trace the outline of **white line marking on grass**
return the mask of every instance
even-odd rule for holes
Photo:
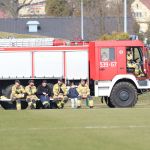
[[[132,128],[150,128],[150,126],[140,126],[134,125],[131,125],[127,126],[89,126],[84,128],[91,129],[119,129]]]
[[[75,129],[73,130],[82,129],[126,129],[131,128],[129,129],[142,128],[150,128],[150,126],[146,126],[142,125],[144,126],[140,125],[142,126],[138,125],[130,125],[126,126],[93,126],[77,127],[58,127],[42,128],[38,127],[40,128],[23,128],[25,127],[21,128],[17,129],[19,128],[2,128],[1,127],[0,132],[3,131],[22,131],[20,130],[25,131],[36,131],[40,130],[38,131],[43,130],[67,130],[71,129],[71,130]]]

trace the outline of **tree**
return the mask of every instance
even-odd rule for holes
[[[148,23],[148,29],[146,33],[146,37],[148,38],[148,42],[150,45],[150,23]]]
[[[123,20],[124,14],[124,0],[92,0],[94,1],[90,1],[90,3],[94,3],[94,5],[92,4],[89,5],[90,8],[95,11],[96,16],[91,18],[95,19],[93,20],[98,20],[97,17],[99,18],[99,34],[102,35],[108,32],[106,29],[107,27],[108,29],[105,18],[110,18],[110,27],[113,23],[111,20],[116,22],[116,27],[114,29],[115,32],[123,32],[124,26],[124,18]],[[132,16],[131,8],[131,4],[132,4],[134,0],[128,0],[127,6],[128,18],[128,19],[130,18],[134,23],[134,18]],[[89,0],[85,0],[87,1]],[[134,31],[134,28],[133,29]]]
[[[69,6],[67,1],[65,0],[47,0],[46,5],[46,14],[49,16],[71,16],[72,14],[71,8]]]
[[[148,30],[145,32],[139,32],[137,33],[138,37],[141,41],[144,41],[146,37],[148,44],[150,44],[150,21],[148,24]]]
[[[84,16],[85,16],[91,19],[93,23],[93,27],[91,27],[91,32],[94,32],[90,34],[92,34],[96,37],[97,36],[105,34],[105,19],[107,10],[106,6],[107,4],[107,0],[85,0],[84,3]]]
[[[109,5],[109,9],[107,11],[107,16],[114,17],[115,17],[115,18],[117,22],[116,29],[115,31],[120,32],[122,32],[124,27],[124,0],[113,0]],[[127,10],[128,20],[129,18],[133,20],[134,23],[134,18],[132,17],[131,6],[131,4],[135,1],[133,0],[127,0]]]
[[[81,0],[67,0],[69,6],[71,10],[72,16],[80,16],[81,12],[80,11],[80,6]]]
[[[1,8],[6,10],[12,17],[17,18],[20,10],[24,7],[25,7],[31,4],[33,0],[22,0],[22,3],[19,2],[19,0],[0,0],[0,6]]]

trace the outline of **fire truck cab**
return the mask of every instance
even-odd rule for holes
[[[95,96],[102,96],[105,100],[108,106],[113,107],[131,107],[135,105],[137,101],[138,97],[138,94],[141,94],[143,90],[144,91],[150,89],[150,79],[149,81],[150,73],[150,66],[148,50],[141,41],[137,40],[131,41],[133,40],[126,40],[122,41],[98,41],[92,42],[89,44],[90,64],[90,76],[93,81],[94,79],[95,91]],[[134,68],[128,68],[127,65],[127,49],[130,49],[133,57],[133,62],[140,67],[144,75],[143,76],[139,76],[135,75],[134,70]]]

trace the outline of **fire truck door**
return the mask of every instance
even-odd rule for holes
[[[103,47],[101,48],[100,49],[100,53],[99,58],[100,62],[99,75],[100,80],[112,80],[115,75],[116,75],[117,71],[117,66],[116,55],[116,51],[114,47]]]
[[[149,79],[150,77],[150,58],[149,49],[147,48],[144,49],[146,50],[144,55],[145,61],[145,67],[147,71],[146,72],[146,73]]]
[[[126,57],[126,52],[125,47],[117,47],[116,51],[117,59],[117,63],[118,61],[117,66],[118,70],[117,68],[117,74],[126,74],[127,64],[126,59],[127,55]]]

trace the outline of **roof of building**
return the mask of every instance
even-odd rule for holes
[[[80,17],[54,17],[50,18],[27,18],[9,19],[11,18],[0,19],[0,31],[4,32],[8,32],[22,34],[28,34],[39,35],[48,36],[56,38],[62,38],[72,40],[79,39],[80,37]],[[97,39],[99,36],[100,38],[100,21],[98,18],[95,23],[93,20],[89,18],[84,18],[84,35],[86,40]],[[116,29],[118,22],[118,18],[110,17],[106,17],[104,22],[105,25],[105,29],[106,33],[111,33],[114,31],[116,31]],[[28,28],[29,27],[25,24],[29,21],[38,21],[40,25],[39,24],[40,27],[37,33],[29,33]],[[131,35],[133,33],[132,28],[132,19],[130,18],[128,18],[128,30]],[[120,20],[122,20],[121,24],[123,24],[123,18]]]
[[[149,9],[150,9],[150,0],[139,0]]]
[[[39,25],[40,24],[39,21],[35,21],[31,20],[32,21],[29,21],[25,24],[30,25]]]

